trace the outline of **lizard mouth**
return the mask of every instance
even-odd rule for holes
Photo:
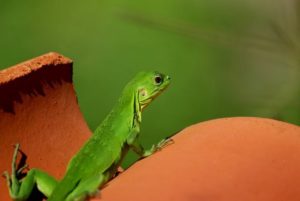
[[[140,106],[142,110],[145,108],[152,102],[153,98],[149,98],[144,100],[140,103]]]

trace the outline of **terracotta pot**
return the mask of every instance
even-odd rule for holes
[[[257,201],[300,201],[300,127],[274,120],[258,118],[224,118],[200,123],[187,128],[182,131],[173,138],[175,142],[159,152],[147,158],[136,163],[131,167],[112,181],[102,190],[101,199],[94,200],[112,201],[117,200],[130,201],[134,200],[145,201]]]
[[[45,170],[57,178],[61,178],[63,176],[67,163],[71,157],[81,146],[91,133],[79,109],[72,81],[72,62],[71,60],[56,53],[50,53],[12,67],[5,70],[0,71],[0,173],[11,168],[12,154],[14,149],[13,145],[17,143],[21,143],[21,149],[27,156],[27,162],[30,166],[30,168],[35,167]],[[4,179],[0,177],[0,201],[9,201],[8,192]],[[35,198],[33,200],[39,200]]]

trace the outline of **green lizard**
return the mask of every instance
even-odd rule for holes
[[[95,131],[91,137],[70,161],[65,174],[61,181],[58,181],[41,170],[35,169],[31,169],[23,179],[19,180],[18,176],[25,167],[18,169],[16,167],[16,159],[19,148],[17,143],[14,153],[12,164],[12,173],[10,176],[7,171],[3,174],[6,178],[10,195],[13,200],[20,201],[27,200],[31,193],[34,186],[36,185],[39,191],[45,195],[49,201],[77,201],[84,200],[97,194],[99,188],[116,175],[119,165],[130,148],[141,157],[146,157],[152,154],[166,145],[172,140],[165,139],[154,145],[148,150],[144,150],[138,140],[139,136],[141,119],[141,114],[144,108],[156,98],[170,83],[170,77],[166,75],[156,72],[141,72],[134,77],[125,87],[119,100],[112,110]]]

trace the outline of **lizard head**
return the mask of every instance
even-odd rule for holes
[[[170,83],[170,77],[167,75],[165,75],[156,71],[152,72],[143,72],[139,73],[136,77],[136,90],[138,98],[139,106],[140,104],[141,109],[143,109],[157,97],[161,92],[165,90]]]

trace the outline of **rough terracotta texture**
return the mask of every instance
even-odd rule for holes
[[[11,168],[11,159],[13,151],[13,146],[16,142],[21,144],[21,149],[27,156],[27,163],[32,167],[40,168],[59,178],[63,175],[67,163],[71,157],[79,148],[91,133],[80,112],[77,101],[72,82],[72,62],[71,60],[56,53],[49,53],[44,55],[4,70],[0,71],[0,167],[0,173]],[[0,178],[0,201],[6,201],[10,200],[4,178]]]
[[[130,201],[216,201],[300,201],[300,127],[286,123],[268,119],[256,118],[224,118],[200,123],[187,128],[182,131],[174,137],[175,143],[146,159],[139,161],[111,182],[102,191],[101,198],[93,200],[113,201],[117,200]]]

